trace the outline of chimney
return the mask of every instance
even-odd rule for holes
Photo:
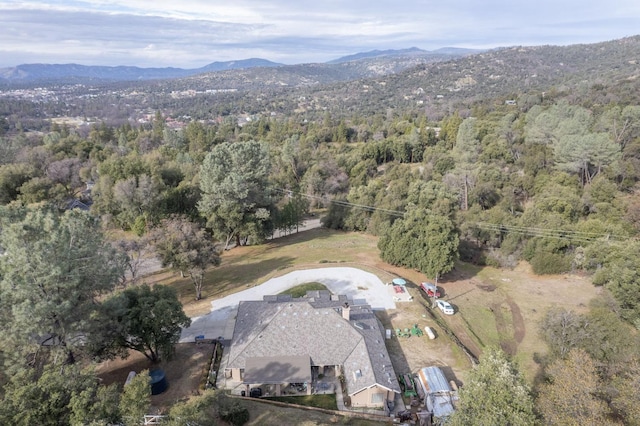
[[[350,319],[350,307],[348,302],[345,302],[342,308],[342,316],[345,320],[349,321]]]

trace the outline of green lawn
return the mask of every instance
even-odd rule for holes
[[[293,287],[282,292],[279,294],[289,294],[294,298],[298,298],[302,297],[306,295],[308,291],[324,290],[328,290],[324,284],[317,282],[309,282],[311,283],[306,283]]]
[[[322,394],[320,395],[290,396],[272,397],[266,398],[272,400],[287,403],[333,410],[337,410],[337,404],[335,395],[331,394]]]
[[[223,253],[221,265],[207,271],[202,292],[203,302],[194,302],[195,291],[189,278],[181,278],[177,273],[159,282],[176,287],[180,300],[190,316],[206,313],[211,308],[208,301],[263,283],[269,279],[299,269],[344,266],[355,266],[380,275],[381,271],[368,268],[366,264],[370,259],[374,261],[378,260],[377,238],[369,235],[320,229],[316,229],[285,237],[257,246],[239,247]],[[383,273],[381,279],[386,280],[390,278]]]

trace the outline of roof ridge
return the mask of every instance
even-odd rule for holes
[[[261,336],[262,331],[264,331],[271,323],[273,319],[280,315],[283,310],[281,309],[276,309],[276,311],[269,321],[260,322],[261,327],[258,333],[255,333],[254,337],[248,341],[244,344],[245,348],[247,347],[257,339]],[[243,354],[243,351],[239,351],[234,359],[229,359],[227,363],[228,365],[232,364],[235,360]],[[265,302],[264,301],[240,301],[239,304],[245,303],[258,302]],[[240,311],[239,306],[236,316],[236,323],[238,320],[238,315]],[[236,327],[234,325],[234,334],[235,336],[235,331]],[[232,337],[232,342],[234,339],[233,335]]]

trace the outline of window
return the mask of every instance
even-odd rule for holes
[[[384,401],[384,394],[382,393],[375,393],[371,395],[371,403],[378,404],[382,404]]]

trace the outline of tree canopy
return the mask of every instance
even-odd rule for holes
[[[218,250],[210,235],[196,223],[190,221],[185,217],[175,217],[162,220],[161,225],[152,234],[151,239],[158,255],[162,261],[162,264],[187,275],[193,283],[196,293],[196,300],[201,300],[205,273],[206,269],[220,264],[220,258]]]
[[[227,142],[214,146],[205,158],[200,171],[200,187],[202,195],[198,208],[217,237],[226,242],[226,248],[234,237],[237,245],[241,245],[241,238],[253,237],[258,240],[262,239],[267,235],[272,203],[268,183],[270,164],[268,146],[263,143],[251,141],[231,143]]]
[[[381,257],[389,263],[414,268],[437,280],[443,274],[452,270],[457,256],[458,242],[458,234],[451,220],[447,217],[431,214],[426,209],[411,209],[404,218],[396,220],[386,233],[380,238],[378,246],[381,251]]]
[[[98,221],[88,213],[78,210],[66,211],[63,215],[47,208],[26,210],[23,217],[10,223],[2,229],[0,243],[6,254],[0,258],[1,292],[3,308],[7,310],[9,318],[5,331],[20,335],[23,339],[36,336],[40,339],[48,339],[56,345],[67,348],[71,357],[73,347],[80,345],[87,330],[87,320],[97,308],[99,297],[112,291],[123,272],[122,256],[104,241]]]
[[[459,392],[459,400],[458,407],[451,418],[451,425],[487,424],[494,425],[534,425],[538,423],[534,413],[534,405],[531,392],[526,382],[517,368],[500,349],[488,348],[483,354],[478,364],[470,373],[466,382]]]
[[[122,357],[128,356],[128,350],[132,349],[141,353],[150,361],[156,363],[163,359],[170,359],[174,351],[174,347],[181,335],[181,329],[190,325],[191,321],[185,314],[173,288],[161,285],[149,286],[145,284],[129,288],[115,295],[104,302],[101,308],[101,313],[94,320],[90,342],[90,346],[95,355],[101,358],[108,358],[118,355]]]

